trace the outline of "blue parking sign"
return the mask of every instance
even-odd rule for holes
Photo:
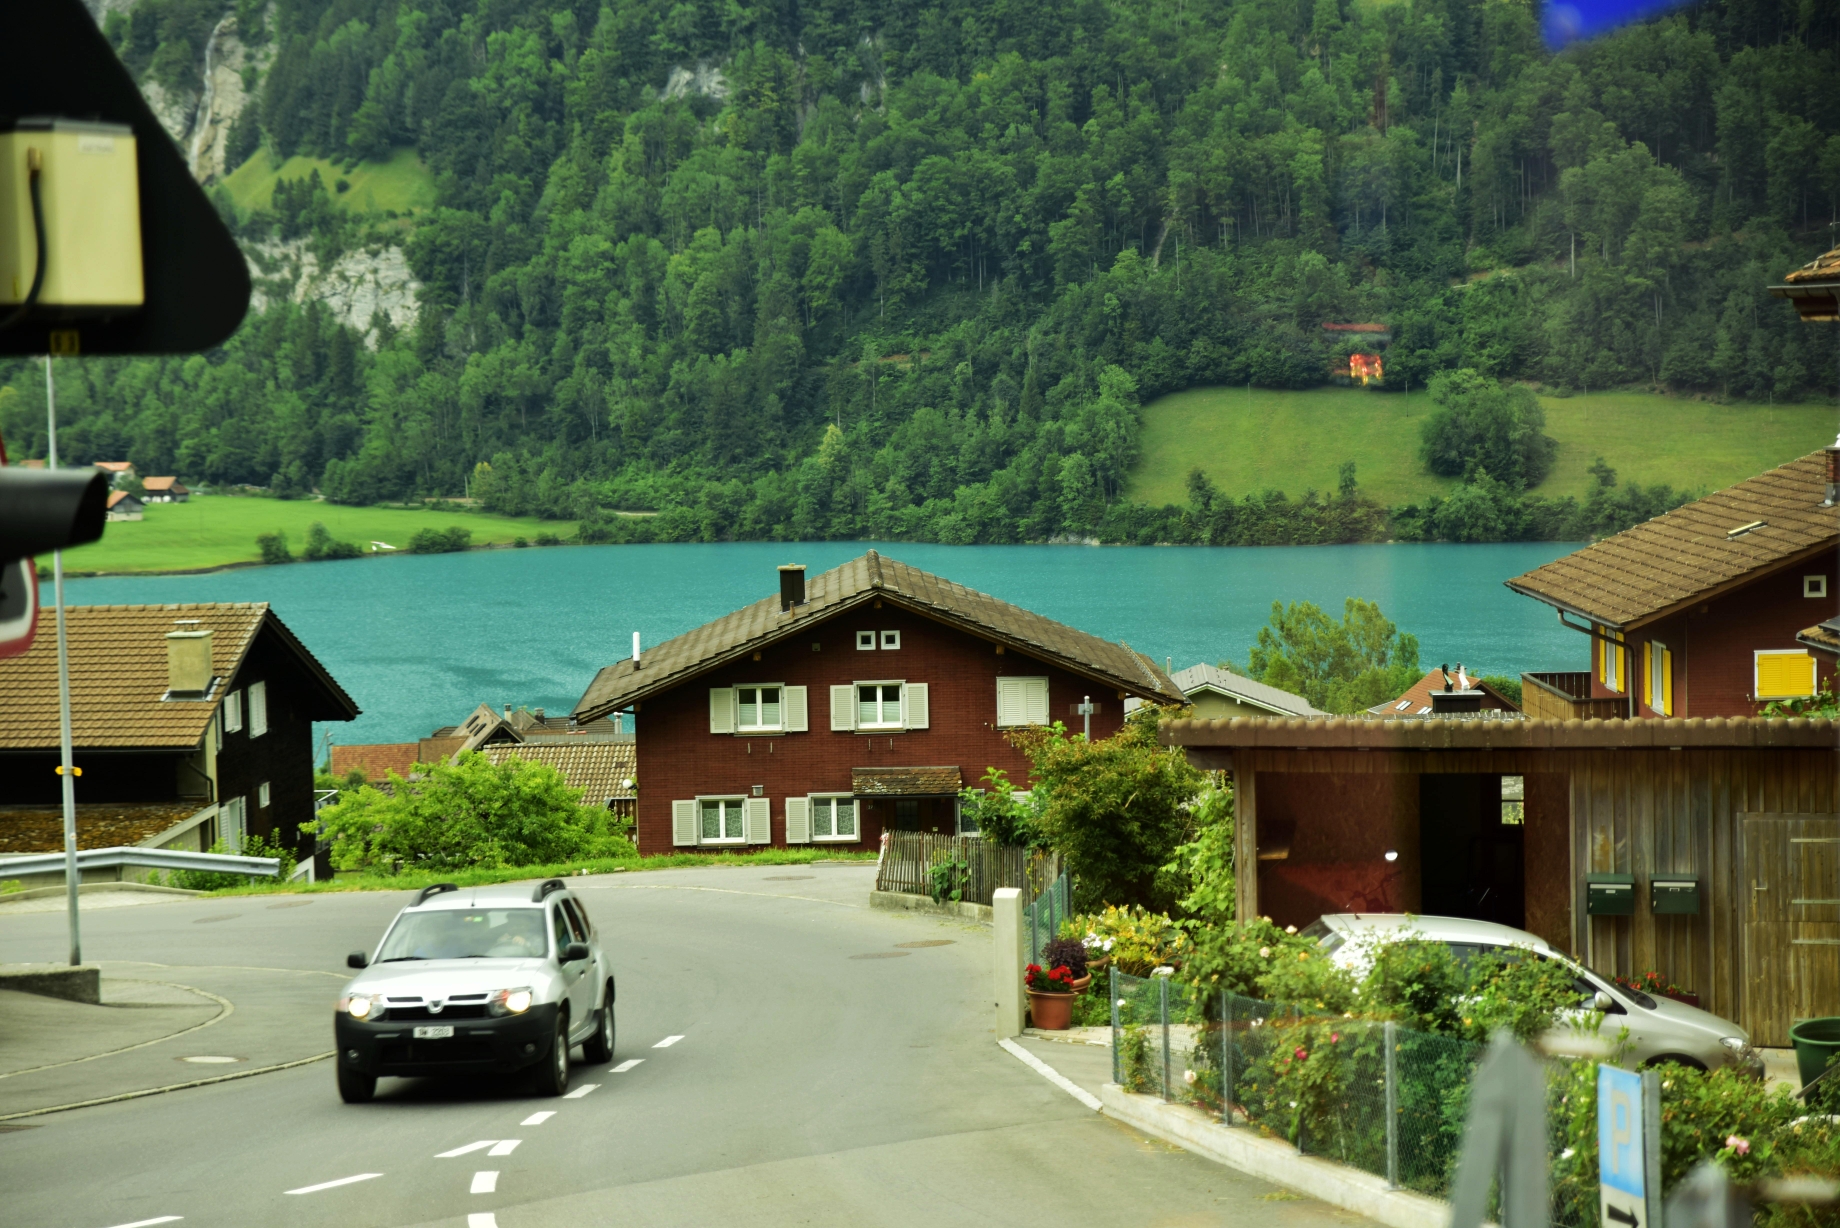
[[[1645,1199],[1645,1160],[1642,1081],[1639,1074],[1600,1064],[1598,1068],[1598,1107],[1600,1174],[1601,1184],[1639,1199]]]

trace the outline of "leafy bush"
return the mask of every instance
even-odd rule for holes
[[[1188,934],[1167,916],[1135,906],[1112,906],[1098,913],[1072,916],[1063,922],[1060,936],[1082,940],[1087,947],[1089,960],[1107,953],[1121,972],[1133,976],[1148,976],[1154,968],[1166,965],[1181,965],[1190,958],[1193,948]]]
[[[1523,704],[1523,681],[1519,676],[1501,675],[1485,675],[1479,680],[1488,684],[1518,707]]]
[[[1520,385],[1506,386],[1467,367],[1432,377],[1428,388],[1436,407],[1421,425],[1421,457],[1430,472],[1447,477],[1468,476],[1480,471],[1521,490],[1537,485],[1551,469],[1557,442],[1544,434],[1545,414],[1532,390]]]
[[[1302,601],[1288,605],[1274,601],[1268,625],[1261,628],[1249,656],[1249,676],[1304,697],[1312,705],[1326,712],[1352,714],[1396,697],[1422,677],[1417,637],[1399,631],[1374,602],[1348,597],[1341,622],[1334,621],[1312,602]]]
[[[982,779],[988,790],[967,788],[960,791],[960,814],[985,838],[1010,847],[1042,847],[1043,841],[1039,816],[1046,805],[1046,795],[1040,787],[1026,792],[1017,790],[1002,769],[990,767]]]
[[[313,522],[309,527],[303,558],[310,560],[357,558],[362,551],[357,544],[334,539],[322,522]]]
[[[470,545],[471,529],[459,526],[454,526],[446,529],[428,527],[416,531],[408,541],[408,550],[412,553],[434,553],[466,551]]]
[[[272,565],[289,563],[294,560],[289,548],[285,532],[278,531],[258,535],[256,540],[263,563]]]
[[[1075,980],[1087,974],[1087,950],[1081,939],[1073,937],[1058,937],[1046,944],[1042,951],[1042,962],[1049,968],[1066,967]]]
[[[632,856],[632,847],[616,830],[607,810],[581,804],[582,791],[570,789],[554,768],[513,758],[495,766],[476,752],[466,752],[457,764],[417,765],[412,781],[389,773],[386,791],[366,785],[329,806],[303,829],[331,838],[333,862],[341,869],[402,866],[429,869],[533,865],[582,858]]]
[[[562,539],[554,533],[545,531],[537,533],[534,539],[535,545],[540,547],[549,546],[554,546],[562,544]]]
[[[969,873],[969,861],[956,849],[936,851],[928,869],[929,893],[934,902],[957,902],[962,900]]]
[[[179,870],[171,871],[166,877],[166,885],[187,890],[209,891],[242,886],[258,881],[284,882],[297,866],[298,860],[294,850],[278,841],[266,840],[257,834],[244,837],[240,855],[256,857],[276,857],[279,862],[278,873],[272,880],[267,877],[233,872]],[[224,854],[231,851],[221,837],[207,850],[212,853]]]
[[[1236,908],[1236,878],[1234,870],[1234,813],[1231,786],[1225,784],[1206,790],[1191,808],[1193,839],[1175,849],[1175,859],[1167,869],[1185,883],[1188,891],[1178,902],[1182,910],[1202,926],[1222,926],[1234,920]]]

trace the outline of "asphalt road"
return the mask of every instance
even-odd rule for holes
[[[1142,1136],[1085,1108],[994,1044],[988,1015],[989,930],[954,920],[868,910],[869,868],[819,865],[660,872],[576,880],[615,963],[619,992],[615,1062],[576,1068],[569,1098],[537,1099],[512,1082],[384,1080],[372,1105],[340,1104],[329,1061],[120,1103],[36,1116],[0,1127],[0,1224],[101,1228],[129,1225],[466,1225],[477,1228],[553,1225],[990,1225],[1243,1225],[1247,1228],[1358,1228],[1369,1221],[1276,1189]],[[182,900],[85,914],[85,958],[162,966],[178,982],[227,968],[340,972],[346,951],[370,948],[407,895],[349,894],[297,898]],[[61,915],[0,916],[0,961],[57,959],[63,941]],[[329,1035],[338,978],[326,977],[323,1009],[302,1009],[296,1048]]]

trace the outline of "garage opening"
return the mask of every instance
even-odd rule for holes
[[[1524,846],[1524,787],[1522,777],[1484,774],[1429,774],[1419,777],[1420,896],[1423,913],[1486,920],[1523,929],[1525,921]]]

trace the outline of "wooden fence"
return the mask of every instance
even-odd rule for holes
[[[1023,889],[1025,900],[1033,902],[1062,872],[1060,854],[999,845],[977,837],[944,835],[918,832],[891,832],[879,866],[876,890],[937,897],[939,888],[957,889],[959,901],[989,905],[997,888],[1012,887]],[[941,872],[939,884],[933,873],[935,867],[955,867]]]

